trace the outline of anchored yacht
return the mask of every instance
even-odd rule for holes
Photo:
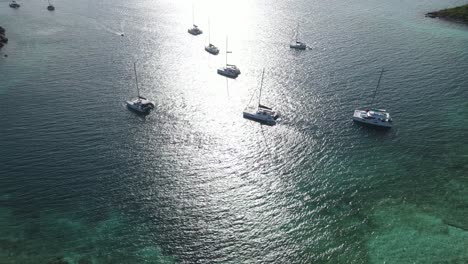
[[[307,48],[307,47],[306,43],[302,42],[298,40],[299,32],[299,25],[298,23],[294,38],[294,41],[290,44],[290,48],[300,50],[306,50]]]
[[[202,30],[198,28],[199,27],[195,24],[194,20],[195,22],[194,15],[194,6],[192,2],[192,24],[193,24],[192,28],[190,28],[188,29],[188,33],[189,33],[195,36],[198,35],[202,34],[203,32]]]
[[[272,126],[276,124],[276,122],[279,117],[279,113],[272,108],[261,104],[260,102],[261,98],[261,94],[263,83],[264,74],[264,70],[263,68],[262,75],[261,83],[260,87],[259,100],[257,107],[247,107],[243,112],[243,116],[244,118],[264,124]]]
[[[15,8],[16,9],[20,7],[20,3],[19,5],[15,0],[12,0],[9,5],[11,8]]]
[[[144,114],[148,114],[151,110],[153,110],[155,106],[154,102],[151,101],[144,97],[140,96],[138,82],[136,68],[136,63],[134,63],[134,68],[136,84],[138,96],[134,99],[126,102],[128,108],[136,112]]]
[[[238,74],[239,76],[241,72],[240,70],[236,65],[230,64],[227,63],[227,57],[228,53],[233,53],[230,51],[228,51],[228,39],[226,36],[226,63],[224,67],[217,69],[217,73],[226,77],[234,79],[238,77]]]
[[[220,54],[219,53],[219,49],[214,45],[210,43],[209,42],[208,46],[205,46],[205,50],[211,54],[216,55]]]
[[[218,55],[219,53],[219,48],[218,48],[213,44],[211,42],[211,37],[210,39],[211,34],[211,30],[210,23],[208,20],[208,44],[209,45],[205,46],[205,50],[209,53],[214,55]]]
[[[358,109],[354,111],[353,120],[354,121],[363,124],[368,125],[385,128],[391,128],[392,126],[392,120],[389,113],[386,110],[382,109]]]
[[[204,32],[200,29],[199,29],[197,25],[193,24],[193,27],[189,29],[188,28],[188,33],[189,33],[196,36],[197,35],[199,35],[203,33]]]
[[[353,117],[353,121],[365,125],[369,125],[374,127],[385,128],[392,128],[392,120],[389,113],[386,110],[369,107],[370,108],[359,109],[355,109]],[[379,88],[382,76],[385,70],[382,68],[376,89],[375,89],[371,105],[372,106],[374,102],[378,88]]]
[[[50,2],[50,0],[48,0],[48,4],[50,5],[47,6],[47,10],[52,11],[56,10],[55,9],[55,8]]]

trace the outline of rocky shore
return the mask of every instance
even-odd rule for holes
[[[0,25],[0,48],[1,48],[8,42],[8,38],[6,38],[5,34],[6,30],[2,27]]]
[[[426,14],[426,17],[435,18],[439,18],[452,21],[466,23],[464,24],[468,24],[468,4],[462,6],[451,8],[440,10],[441,11],[430,12]]]

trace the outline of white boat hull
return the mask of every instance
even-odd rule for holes
[[[239,73],[229,68],[221,68],[217,70],[217,73],[226,77],[234,79],[238,77]]]
[[[276,120],[267,118],[264,118],[258,115],[246,112],[243,112],[243,117],[250,120],[258,122],[264,124],[272,126],[276,124]]]
[[[276,125],[276,121],[279,117],[279,114],[271,108],[266,108],[260,107],[256,109],[254,108],[249,108],[245,109],[243,113],[243,117],[247,119],[271,126]]]
[[[126,104],[129,109],[139,113],[145,114],[149,114],[154,108],[154,103],[145,99],[138,98],[132,101],[126,101]]]
[[[290,44],[290,48],[300,50],[306,50],[307,46],[305,43],[299,42],[294,43]]]
[[[357,123],[374,127],[389,129],[393,126],[389,114],[385,112],[376,112],[383,115],[376,115],[370,114],[370,110],[355,110],[353,117],[353,121]]]

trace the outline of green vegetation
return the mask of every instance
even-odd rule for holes
[[[430,12],[425,15],[432,18],[440,17],[438,18],[440,18],[468,23],[468,4],[462,6],[451,8],[446,9],[434,12]]]

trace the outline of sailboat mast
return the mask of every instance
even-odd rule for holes
[[[195,25],[194,20],[194,4],[192,1],[192,24]]]
[[[134,69],[136,84],[138,96],[139,98],[140,96],[138,82],[136,68],[136,62],[134,62]]]
[[[265,68],[263,68],[262,73],[261,83],[260,88],[259,97],[259,101],[258,105],[260,106],[261,99],[261,95],[263,84],[264,74]]]
[[[297,25],[296,32],[295,37],[296,35],[296,40],[295,38],[296,44],[298,42],[299,28],[299,22]]]
[[[226,36],[226,68],[227,66],[227,56],[229,52],[228,49],[228,36]]]
[[[208,23],[209,29],[208,30],[209,44],[211,44],[210,36],[211,34],[210,20],[208,17]]]
[[[378,83],[374,92],[373,98],[371,103],[371,107],[372,107],[376,96],[377,91],[379,87],[383,73],[384,73],[384,69],[383,66],[379,77]]]

